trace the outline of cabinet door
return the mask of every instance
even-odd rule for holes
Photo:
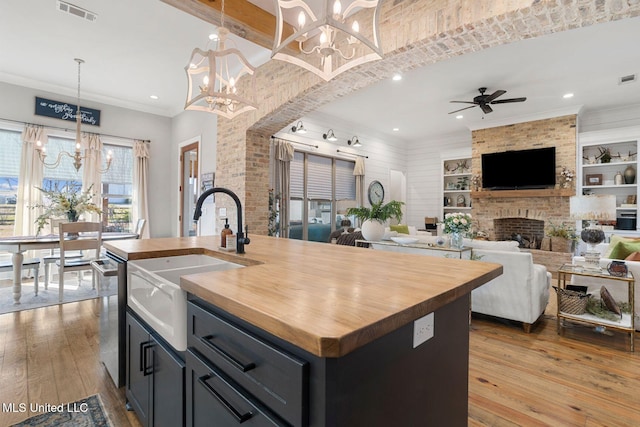
[[[232,380],[224,375],[220,370],[205,362],[189,349],[187,353],[187,426],[192,427],[233,426],[241,424],[248,427],[261,426],[286,426],[289,425],[280,420],[262,405],[254,399]]]
[[[149,412],[151,395],[152,379],[152,343],[149,332],[134,318],[127,312],[126,321],[127,368],[126,375],[126,397],[136,413],[140,421],[143,426],[149,426],[151,421]]]
[[[185,367],[184,362],[180,360],[158,343],[153,346],[153,395],[152,399],[153,411],[153,427],[170,427],[183,426],[185,421],[184,410],[184,383]]]

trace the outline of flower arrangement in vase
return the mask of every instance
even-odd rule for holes
[[[471,214],[459,212],[447,213],[444,219],[444,233],[451,235],[451,246],[460,249],[463,245],[463,239],[465,234],[469,233],[472,223],[472,219]]]
[[[39,190],[43,193],[45,202],[31,207],[43,209],[42,213],[38,216],[35,222],[37,225],[37,233],[38,235],[51,218],[64,218],[71,222],[77,222],[82,214],[87,212],[102,213],[101,209],[91,201],[94,195],[92,191],[93,185],[83,191],[76,185],[67,185],[62,190],[55,188],[48,190],[38,187]]]

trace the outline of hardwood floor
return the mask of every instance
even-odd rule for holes
[[[84,301],[0,315],[0,403],[26,404],[27,409],[31,403],[46,404],[56,404],[72,402],[94,394],[100,394],[107,413],[115,427],[140,426],[134,414],[125,410],[124,388],[117,390],[106,370],[99,360],[99,314],[101,306],[100,298]],[[37,414],[5,411],[0,408],[0,426],[7,426]]]
[[[529,334],[524,334],[519,325],[484,317],[473,317],[470,336],[469,426],[640,426],[640,354],[628,352],[628,340],[620,334],[609,336],[594,333],[592,328],[580,327],[569,328],[564,336],[557,335],[555,317],[547,315]],[[67,403],[99,392],[109,416],[116,427],[140,426],[134,414],[124,409],[124,389],[117,390],[99,360],[99,300],[88,301],[0,315],[0,403]],[[29,413],[14,413],[3,411],[0,415],[0,426],[6,426],[28,417]]]

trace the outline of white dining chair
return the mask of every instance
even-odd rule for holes
[[[44,287],[47,291],[50,280],[50,275],[51,265],[55,264],[59,261],[60,257],[60,253],[59,249],[51,248],[49,254],[42,257],[42,261],[44,266]],[[65,220],[57,219],[50,219],[50,234],[59,234],[59,225]],[[67,252],[65,256],[67,260],[72,259],[81,259],[83,256],[82,252]]]
[[[64,275],[66,272],[88,270],[92,271],[92,286],[95,290],[96,277],[91,265],[91,261],[96,260],[100,257],[100,251],[102,243],[102,224],[98,222],[73,222],[59,224],[60,252],[60,258],[56,263],[59,269],[59,302],[63,301]],[[64,254],[69,251],[90,251],[85,253],[83,258],[67,259]]]

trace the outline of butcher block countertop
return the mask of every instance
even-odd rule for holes
[[[252,235],[250,245],[245,246],[246,254],[218,250],[219,236],[130,240],[104,242],[105,249],[127,260],[203,253],[247,266],[244,268],[182,276],[181,288],[254,325],[319,357],[340,357],[454,301],[502,273],[502,265],[492,263],[388,252],[355,247]]]

